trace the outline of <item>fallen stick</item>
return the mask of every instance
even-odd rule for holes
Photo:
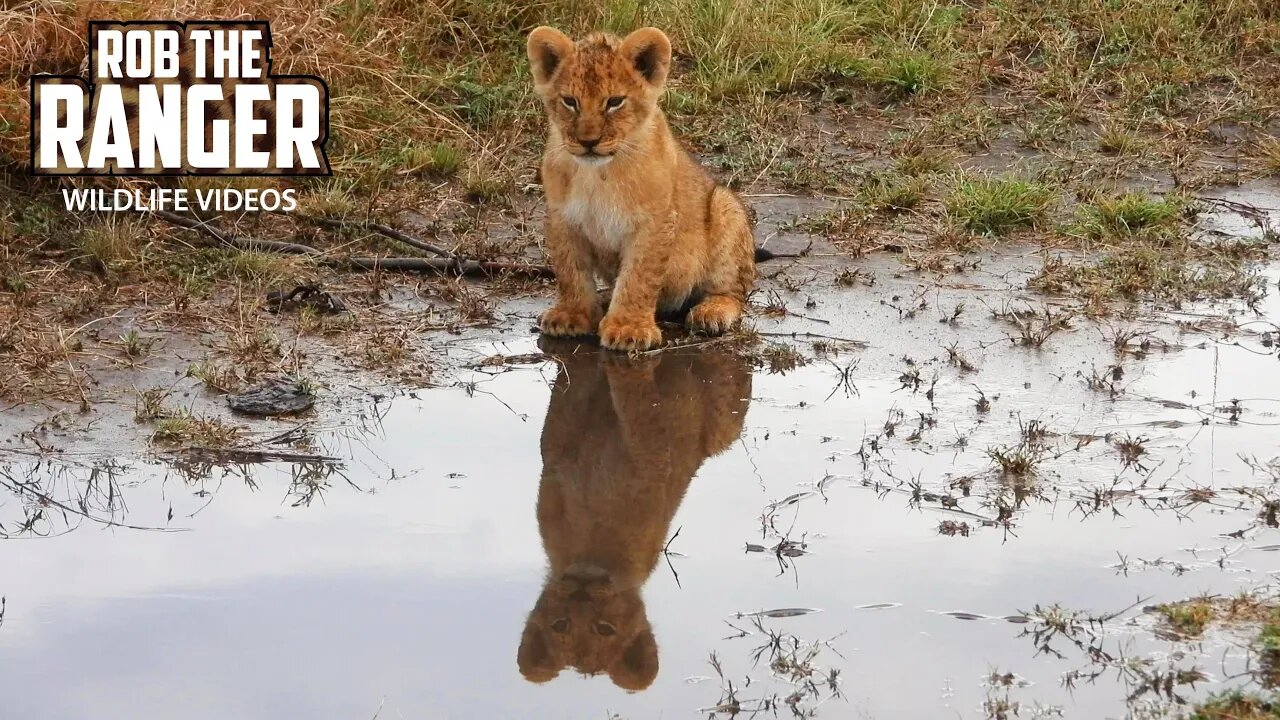
[[[423,251],[431,253],[440,257],[453,259],[457,257],[454,253],[442,247],[423,241],[395,228],[376,222],[349,221],[342,219],[305,215],[293,214],[294,217],[326,227],[344,229],[355,228],[371,231]]]
[[[491,261],[481,261],[458,258],[419,258],[397,257],[374,258],[370,257],[353,257],[342,260],[325,261],[329,264],[337,266],[349,266],[363,270],[379,270],[433,272],[443,274],[472,275],[490,276],[504,274],[512,274],[538,278],[555,278],[554,270],[548,265]]]
[[[550,265],[540,264],[473,260],[456,255],[444,249],[419,240],[388,226],[377,223],[355,223],[354,225],[374,231],[412,246],[442,256],[435,258],[394,257],[354,257],[342,259],[326,258],[318,248],[302,244],[234,236],[220,230],[209,222],[166,211],[154,210],[153,215],[175,225],[205,233],[227,247],[244,250],[306,255],[317,258],[325,265],[363,270],[381,270],[426,272],[442,274],[493,276],[503,274],[512,274],[538,278],[555,278],[555,271]],[[776,254],[764,248],[756,248],[756,261],[801,256],[809,249],[796,254]],[[345,221],[307,216],[306,219],[331,227],[346,227],[353,224]]]
[[[554,277],[554,270],[548,265],[491,261],[480,261],[453,256],[440,258],[375,257],[327,258],[319,249],[306,245],[233,236],[221,231],[208,222],[165,211],[153,211],[157,217],[179,226],[203,232],[224,245],[235,249],[265,251],[305,255],[317,258],[321,263],[331,267],[365,270],[389,270],[427,272],[441,274],[493,276],[504,274],[512,274],[539,278]]]
[[[206,221],[160,210],[155,210],[151,213],[168,222],[186,228],[204,232],[224,245],[236,249],[251,251],[263,251],[314,256],[323,256],[322,252],[318,249],[310,246],[294,243],[239,237],[227,234]]]
[[[341,458],[331,456],[251,448],[224,448],[197,446],[191,446],[177,451],[182,455],[221,464],[229,463],[250,464],[275,462],[339,464],[343,462]]]

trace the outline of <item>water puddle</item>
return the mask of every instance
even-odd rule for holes
[[[1153,717],[1178,699],[1212,692],[1245,664],[1245,650],[1225,637],[1190,643],[1161,638],[1144,606],[1208,592],[1226,594],[1270,583],[1277,570],[1277,427],[1280,423],[1277,268],[1263,273],[1271,292],[1258,307],[1185,310],[1099,324],[1073,315],[1070,307],[1017,289],[1030,269],[1013,253],[937,283],[901,274],[892,259],[859,261],[875,285],[777,292],[805,314],[759,319],[764,345],[749,358],[716,343],[627,359],[574,343],[537,343],[519,330],[454,348],[472,357],[455,386],[367,400],[361,413],[306,422],[246,455],[186,453],[147,459],[10,456],[0,468],[0,594],[0,688],[8,716],[63,720],[157,717],[226,718],[729,717],[735,712],[846,718],[988,717],[1004,703],[1021,703],[1022,717]],[[1205,674],[1195,687],[1164,679],[1192,666]],[[790,275],[838,273],[816,261]]]

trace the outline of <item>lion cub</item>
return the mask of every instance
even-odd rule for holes
[[[731,353],[670,351],[636,361],[595,349],[584,351],[571,341],[542,339],[538,347],[559,361],[541,438],[542,469],[536,512],[548,564],[546,580],[523,630],[517,655],[519,671],[531,682],[548,682],[569,666],[586,675],[607,674],[616,686],[636,692],[650,686],[659,670],[658,646],[643,597],[643,587],[656,567],[687,489],[705,460],[728,449],[742,431],[752,392],[752,374],[745,360]]]
[[[693,304],[685,322],[691,330],[720,335],[740,320],[755,275],[753,237],[748,213],[738,197],[716,183],[677,143],[658,104],[671,62],[671,45],[666,35],[656,28],[642,28],[621,39],[597,32],[576,43],[553,27],[538,27],[528,36],[527,49],[537,94],[542,98],[549,121],[549,136],[541,167],[547,203],[546,238],[558,285],[558,301],[540,317],[540,330],[549,337],[599,334],[603,346],[617,350],[647,349],[660,344],[662,338],[654,316],[658,309],[675,311]],[[606,314],[597,302],[596,278],[614,286]]]

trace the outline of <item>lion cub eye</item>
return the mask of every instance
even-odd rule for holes
[[[595,629],[597,634],[605,637],[614,635],[616,631],[613,625],[603,621],[600,621],[595,624]]]
[[[625,103],[626,97],[622,96],[615,96],[607,98],[606,105],[606,111],[612,111],[618,109]]]
[[[569,96],[562,96],[561,101],[566,108],[576,113],[578,110],[578,102],[576,98]]]
[[[563,634],[567,632],[569,628],[569,622],[567,618],[559,618],[552,623],[551,626],[552,630],[558,633]]]

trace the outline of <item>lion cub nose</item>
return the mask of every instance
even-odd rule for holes
[[[596,146],[600,141],[600,137],[596,137],[598,138],[587,140],[589,139],[580,139],[579,142],[584,148],[585,150],[589,152],[593,151]]]

